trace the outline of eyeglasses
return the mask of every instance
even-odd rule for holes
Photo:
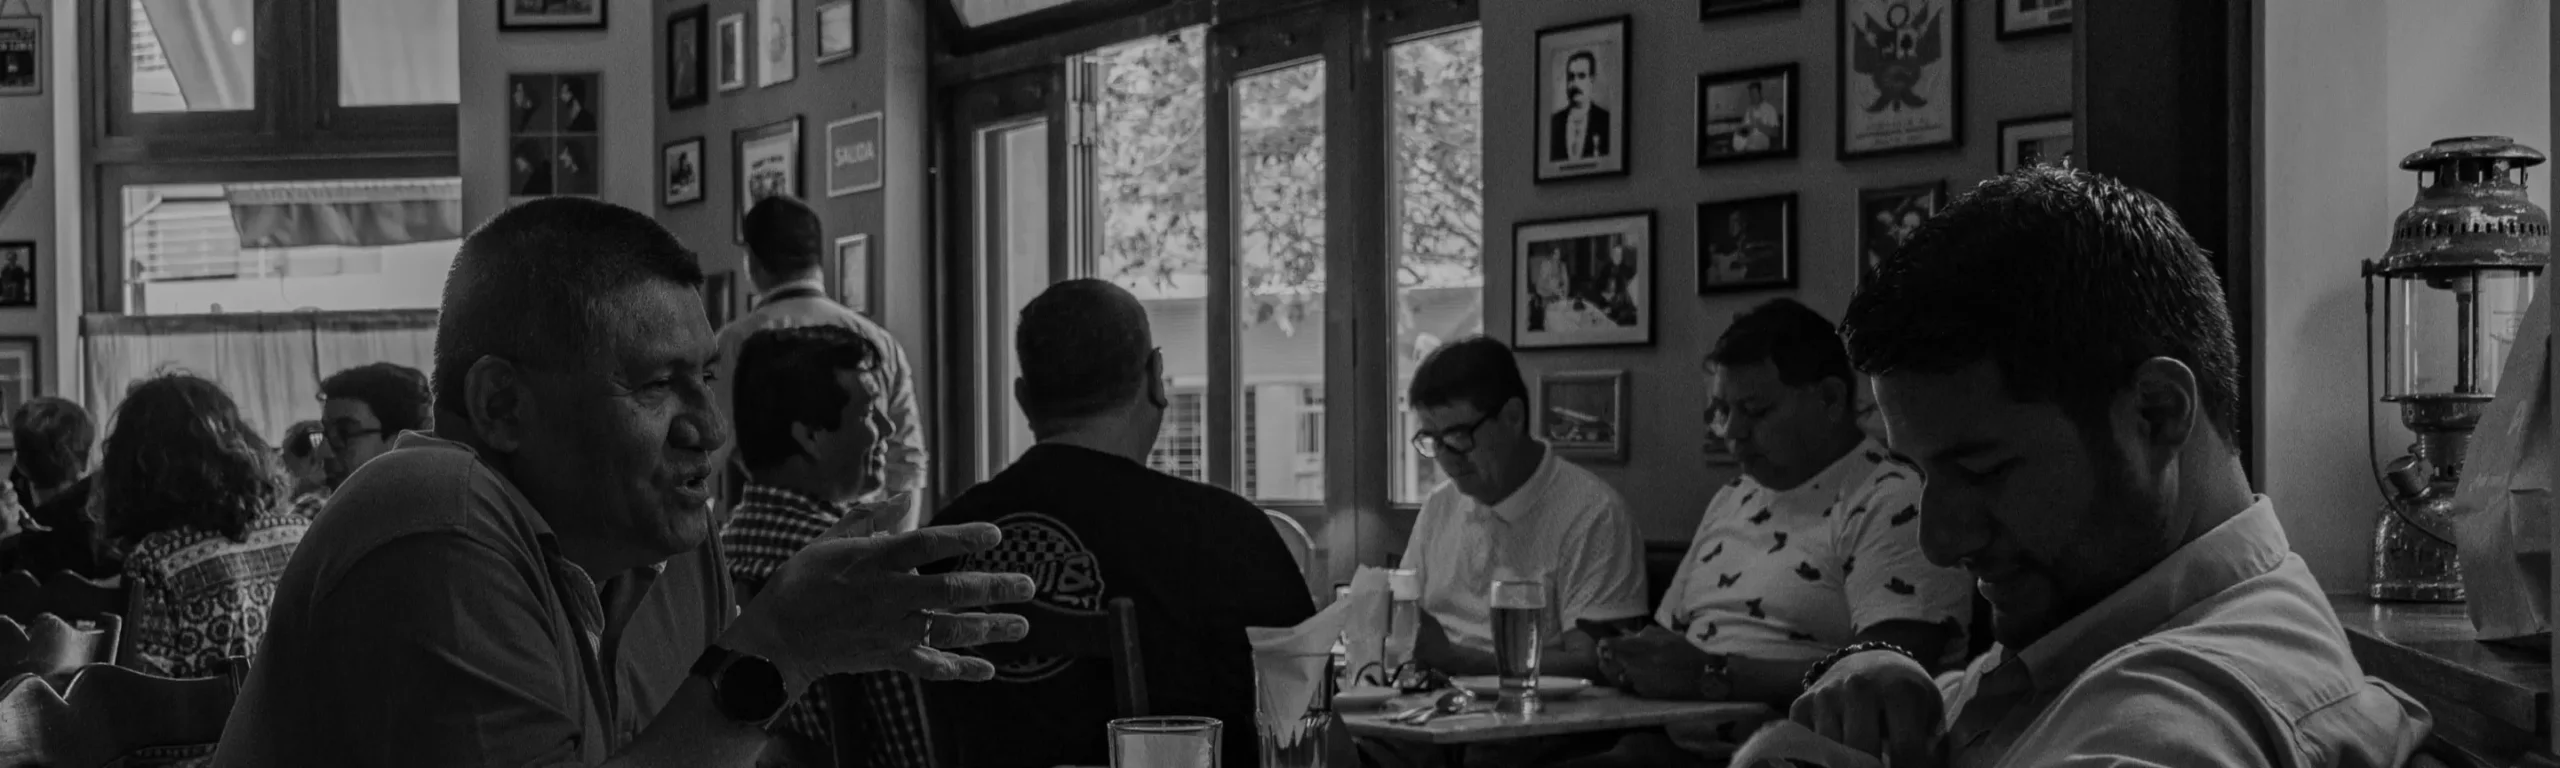
[[[1427,430],[1419,431],[1410,438],[1410,442],[1417,453],[1426,458],[1437,458],[1443,449],[1454,457],[1461,457],[1476,448],[1474,435],[1477,429],[1500,414],[1496,412],[1489,413],[1469,424],[1448,428],[1437,433]]]
[[[379,426],[367,427],[355,421],[337,421],[323,426],[322,434],[332,447],[342,447],[360,437],[371,435],[379,435],[384,432]]]

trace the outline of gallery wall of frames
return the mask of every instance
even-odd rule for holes
[[[1837,321],[1863,270],[1951,194],[2020,164],[2069,162],[2072,156],[2071,0],[1634,0],[1578,3],[1488,0],[1482,19],[1490,56],[1486,57],[1486,326],[1519,346],[1546,437],[1617,485],[1651,541],[1685,540],[1705,499],[1737,471],[1710,429],[1702,358],[1734,315],[1775,297],[1795,298]]]

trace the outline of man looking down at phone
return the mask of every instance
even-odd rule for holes
[[[1931,565],[1921,553],[1918,522],[1921,482],[1918,471],[1860,430],[1855,377],[1832,323],[1792,299],[1774,299],[1737,316],[1705,358],[1709,427],[1727,441],[1743,472],[1714,496],[1651,625],[1630,636],[1600,641],[1600,665],[1611,684],[1649,698],[1763,702],[1782,706],[1795,698],[1810,667],[1846,649],[1891,648],[1935,665],[1964,650],[1963,626],[1972,613],[1972,590],[1962,571]],[[1683,765],[1729,753],[1741,734],[1732,724],[1704,724],[1630,735],[1595,765]]]

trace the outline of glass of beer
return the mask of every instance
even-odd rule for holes
[[[1202,717],[1143,717],[1113,720],[1108,725],[1111,742],[1111,768],[1219,768],[1222,742],[1222,723],[1218,719]]]
[[[1537,694],[1543,633],[1543,615],[1547,607],[1547,589],[1541,580],[1497,580],[1492,583],[1489,603],[1491,607],[1494,650],[1496,654],[1499,692],[1495,707],[1496,712],[1508,714],[1534,714],[1543,710]]]

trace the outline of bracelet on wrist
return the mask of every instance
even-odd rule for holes
[[[1838,649],[1817,662],[1807,670],[1801,682],[1801,687],[1809,691],[1825,674],[1841,660],[1856,654],[1873,651],[1882,651],[1896,653],[1915,662],[1921,661],[1913,652],[1891,643],[1879,641],[1865,641],[1851,644]]]

